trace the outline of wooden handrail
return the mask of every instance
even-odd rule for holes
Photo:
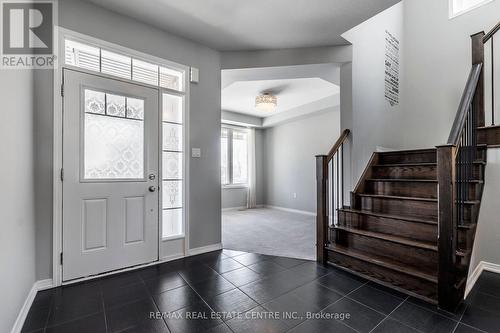
[[[497,33],[500,29],[500,22],[498,22],[483,38],[483,43],[485,43],[490,39],[494,36],[493,35]]]
[[[467,82],[466,87],[462,95],[461,101],[447,142],[448,145],[458,145],[467,117],[468,110],[474,98],[476,91],[477,86],[481,75],[482,64],[474,64],[471,70]]]
[[[340,136],[336,142],[330,150],[327,156],[327,162],[330,162],[335,154],[346,139],[350,133],[350,131],[349,129],[345,129]]]

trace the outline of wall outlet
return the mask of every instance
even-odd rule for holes
[[[294,192],[292,196],[293,196],[294,199],[298,198],[297,197],[297,193]]]
[[[201,156],[201,148],[192,148],[192,158],[200,158]]]

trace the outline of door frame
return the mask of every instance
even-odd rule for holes
[[[189,174],[190,140],[189,122],[190,116],[190,77],[191,67],[170,61],[112,43],[57,26],[55,27],[57,36],[55,45],[57,59],[65,59],[64,40],[69,39],[104,48],[163,66],[176,68],[185,72],[183,84],[185,88],[183,93],[173,90],[113,76],[98,72],[94,72],[81,68],[65,64],[61,60],[53,70],[53,163],[53,216],[52,221],[53,225],[52,240],[52,281],[53,287],[69,284],[136,269],[140,267],[145,267],[180,258],[188,255],[189,243],[189,192],[190,178]],[[183,197],[184,203],[184,236],[162,239],[162,218],[161,195],[158,203],[159,207],[158,261],[142,265],[126,268],[111,272],[75,280],[67,283],[62,283],[62,267],[61,260],[63,233],[63,189],[61,177],[61,172],[63,165],[63,105],[64,97],[62,96],[63,78],[64,69],[68,69],[102,77],[125,82],[158,90],[159,106],[159,113],[161,118],[162,93],[184,96],[184,131],[183,135],[184,143],[184,167],[183,171],[184,179]],[[183,253],[162,257],[162,243],[175,240],[183,237],[184,243]],[[162,157],[161,150],[163,137],[159,134],[159,178],[162,173]],[[162,124],[160,117],[158,120],[159,133],[162,133]]]

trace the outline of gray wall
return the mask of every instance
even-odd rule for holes
[[[27,70],[1,70],[0,79],[0,99],[2,103],[3,119],[0,123],[0,153],[2,160],[0,167],[0,182],[1,186],[0,197],[0,219],[2,226],[2,231],[0,235],[0,282],[2,293],[0,301],[0,332],[6,332],[10,331],[25,300],[36,279],[35,262],[35,236],[34,191],[35,187],[34,170],[35,151],[34,147],[36,138],[34,134],[33,71]]]
[[[403,43],[403,4],[399,3],[347,32],[343,36],[353,44],[352,73],[352,119],[342,112],[342,128],[352,128],[352,152],[353,184],[357,181],[372,153],[376,150],[376,146],[382,146],[394,148],[403,147],[404,143],[400,141],[400,133],[404,132],[399,125],[400,119],[404,114],[402,105],[392,107],[385,99],[384,95],[385,83],[385,35],[386,29]],[[400,61],[400,66],[404,64],[404,50],[401,46]],[[401,71],[400,81],[405,74]]]
[[[196,248],[221,242],[220,187],[220,143],[219,139],[220,127],[220,56],[218,52],[206,47],[168,33],[86,2],[75,0],[59,1],[59,23],[62,27],[121,45],[162,58],[199,68],[200,72],[200,84],[191,84],[190,115],[190,135],[191,147],[201,147],[202,158],[190,160],[190,248]],[[38,197],[37,214],[40,218],[37,222],[37,278],[42,279],[51,277],[52,271],[51,259],[52,255],[52,177],[51,164],[53,152],[51,142],[53,129],[51,123],[53,110],[52,99],[52,77],[50,72],[40,72],[37,76],[36,94],[42,103],[38,108],[41,113],[37,121],[37,137],[47,141],[36,143],[40,150],[36,168],[37,189]]]
[[[481,206],[477,231],[471,262],[470,273],[474,270],[479,262],[483,261],[500,265],[500,225],[498,217],[500,216],[500,207],[498,201],[500,190],[500,149],[488,149],[488,153],[486,170],[485,185]]]
[[[266,201],[265,198],[265,175],[264,164],[265,158],[264,143],[264,129],[255,129],[256,153],[256,187],[257,205],[264,205]],[[222,209],[241,207],[246,206],[247,194],[247,188],[222,188]]]
[[[448,1],[422,0],[417,1],[405,0],[352,30],[345,37],[353,43],[353,59],[352,63],[353,81],[353,110],[352,114],[353,140],[353,180],[357,179],[375,147],[382,146],[405,149],[431,147],[445,143],[450,131],[471,66],[471,54],[470,35],[482,31],[488,31],[497,23],[500,10],[500,1],[494,1],[470,12],[450,20],[448,16]],[[471,268],[472,271],[480,260],[484,260],[500,264],[498,249],[500,234],[497,206],[499,169],[497,165],[498,153],[489,152],[486,185]],[[383,99],[383,55],[384,41],[380,35],[386,29],[398,34],[402,43],[401,104],[395,109],[381,103]],[[346,117],[342,117],[342,126],[346,128],[345,121]]]
[[[265,171],[265,189],[266,205],[275,206],[311,212],[316,212],[316,186],[315,155],[326,154],[337,139],[340,133],[340,114],[339,107],[315,114],[310,117],[290,122],[266,129],[264,137]],[[298,194],[296,198],[292,197],[294,193]]]
[[[350,62],[352,57],[351,53],[352,51],[351,46],[335,46],[327,47],[305,48],[291,49],[271,50],[249,51],[221,52],[221,63],[223,69],[254,68],[263,67],[291,66],[296,65],[332,63],[341,63]]]

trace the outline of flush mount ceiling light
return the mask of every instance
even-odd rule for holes
[[[269,93],[264,93],[256,97],[255,102],[255,106],[258,111],[262,111],[267,112],[274,111],[274,110],[277,106],[277,98],[276,96]]]

